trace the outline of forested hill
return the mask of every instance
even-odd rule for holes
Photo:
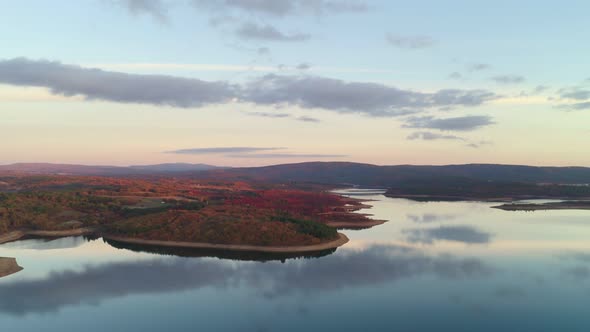
[[[463,178],[483,181],[535,183],[574,184],[590,184],[590,168],[580,167],[543,167],[489,164],[476,164],[433,166],[406,165],[386,166],[347,162],[305,162],[307,163],[287,164],[260,167],[240,168],[218,168],[214,166],[199,164],[169,164],[123,167],[56,164],[24,164],[0,165],[0,173],[11,172],[20,172],[30,174],[55,174],[108,176],[143,175],[167,175],[225,180],[251,180],[277,182],[312,182],[330,184],[353,184],[369,186],[389,187],[408,182],[428,178]]]
[[[570,184],[590,184],[590,168],[580,167],[540,167],[515,165],[475,164],[436,166],[417,166],[413,165],[381,166],[366,164],[342,162],[307,162],[309,163],[287,164],[263,167],[243,168],[235,168],[203,172],[195,175],[216,178],[229,178],[234,179],[288,182],[286,181],[312,182],[332,184],[354,184],[368,186],[390,187],[402,183],[419,179],[448,177],[455,178],[465,178],[483,181]]]

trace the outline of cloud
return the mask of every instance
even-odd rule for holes
[[[167,24],[169,22],[168,11],[167,7],[162,0],[119,0],[115,2],[126,8],[131,14],[136,15],[148,15],[153,17],[157,21],[161,23]]]
[[[533,91],[534,94],[538,94],[543,92],[551,88],[548,86],[542,85],[537,85]]]
[[[58,62],[42,60],[36,61],[23,58],[12,59],[0,61],[0,83],[22,86],[44,87],[49,89],[52,94],[67,96],[83,96],[89,100],[102,100],[125,103],[134,103],[158,105],[165,105],[177,107],[198,107],[208,104],[229,102],[236,94],[236,87],[225,82],[209,82],[200,80],[161,75],[144,75],[105,71],[98,69],[89,69],[74,65],[68,65]]]
[[[491,125],[495,123],[490,116],[467,116],[448,118],[441,119],[430,116],[425,116],[421,117],[412,117],[408,119],[406,124],[403,125],[404,128],[414,128],[435,129],[443,131],[471,131],[482,127]]]
[[[425,93],[406,90],[375,83],[348,82],[336,79],[313,76],[288,76],[272,74],[268,74],[252,81],[245,87],[243,99],[260,105],[271,105],[284,104],[306,108],[318,108],[336,111],[342,113],[359,113],[374,116],[395,116],[404,115],[427,108],[451,106],[476,106],[497,98],[494,93],[483,90],[468,90],[446,89],[431,93]]]
[[[274,27],[268,24],[264,25],[260,25],[255,23],[247,22],[240,25],[235,32],[240,37],[244,39],[251,40],[275,41],[294,42],[305,41],[312,37],[308,34],[300,33],[286,34],[280,31]]]
[[[290,114],[286,113],[264,112],[245,112],[246,115],[258,116],[262,117],[275,118],[288,118],[303,122],[312,123],[317,123],[321,122],[319,119],[307,116],[303,116],[295,117]]]
[[[590,101],[585,102],[580,103],[566,104],[557,106],[558,108],[571,111],[590,110]]]
[[[302,63],[298,64],[295,68],[298,70],[303,70],[301,71],[308,70],[311,68],[311,65],[307,63]]]
[[[56,312],[71,306],[91,305],[122,297],[147,294],[163,294],[207,288],[221,288],[244,287],[255,296],[275,298],[295,293],[319,296],[323,293],[366,286],[372,286],[425,276],[448,279],[480,278],[492,274],[495,270],[477,258],[460,258],[449,255],[430,255],[417,250],[394,246],[375,246],[359,251],[347,251],[318,259],[289,260],[284,263],[277,262],[257,263],[253,262],[243,263],[220,260],[190,259],[171,257],[164,259],[159,258],[85,266],[81,269],[55,272],[37,279],[28,279],[0,284],[0,313],[18,316],[34,313],[47,313]]]
[[[472,64],[467,67],[467,70],[470,72],[474,72],[486,70],[491,69],[492,67],[491,65],[483,63],[475,63],[477,64]]]
[[[291,115],[287,113],[264,112],[263,112],[247,112],[244,114],[255,116],[273,118],[287,118],[291,117]]]
[[[578,88],[574,88],[572,89],[564,89],[560,90],[560,97],[563,99],[584,100],[589,100],[590,98],[590,90],[586,89]]]
[[[312,14],[317,15],[331,14],[351,12],[364,12],[368,10],[368,6],[363,1],[343,0],[247,0],[193,0],[192,4],[199,9],[205,9],[217,11],[224,11],[233,10],[250,14],[255,14],[273,17],[280,17]]]
[[[415,132],[406,137],[409,140],[459,140],[463,141],[466,139],[453,135],[445,135],[436,133],[426,132]]]
[[[281,147],[211,147],[209,148],[195,148],[166,151],[164,153],[180,154],[185,155],[198,155],[221,154],[225,157],[232,158],[240,158],[244,159],[248,158],[263,159],[289,159],[302,158],[306,159],[313,158],[321,159],[328,158],[343,158],[348,157],[347,155],[333,154],[303,154],[284,152],[260,153],[270,151],[287,150],[287,148]]]
[[[322,122],[319,119],[307,116],[299,116],[301,117],[297,117],[296,120],[303,122],[313,123],[317,123]]]
[[[344,158],[348,157],[347,155],[333,154],[307,154],[285,153],[256,153],[254,154],[239,154],[227,155],[227,157],[234,158],[252,158],[275,159],[281,159],[302,158],[306,159],[313,158],[323,159],[326,158]]]
[[[236,153],[250,153],[255,152],[266,151],[281,150],[286,148],[276,147],[213,147],[209,148],[197,148],[183,149],[168,151],[165,153],[182,154],[200,155],[207,154],[213,154]]]
[[[498,75],[500,76],[495,76],[490,79],[492,80],[499,84],[516,84],[523,83],[526,79],[522,76],[516,75]]]
[[[586,266],[576,266],[571,268],[563,270],[563,273],[573,279],[580,280],[586,280],[590,279],[590,268]]]
[[[463,78],[463,75],[461,73],[457,72],[454,72],[449,75],[450,80],[451,79],[455,79],[458,80]]]
[[[476,148],[474,149],[480,148],[484,146],[490,145],[494,144],[490,141],[482,140],[481,141],[475,142],[473,142],[466,144],[466,146],[472,148]]]
[[[421,49],[433,47],[437,43],[432,37],[420,35],[412,36],[402,36],[389,33],[386,37],[387,41],[393,46],[398,48],[407,49]]]
[[[377,83],[351,82],[318,76],[300,75],[296,76],[269,74],[238,85],[222,81],[210,82],[197,79],[160,75],[141,75],[87,68],[53,61],[41,60],[37,61],[24,58],[17,58],[6,60],[0,60],[0,83],[21,86],[46,87],[52,94],[67,96],[82,96],[89,100],[101,100],[125,103],[134,103],[180,107],[199,107],[209,104],[222,104],[236,101],[275,106],[288,105],[311,109],[319,108],[344,113],[355,113],[373,116],[397,116],[411,114],[431,108],[477,106],[498,98],[495,93],[485,90],[471,90],[445,89],[430,93],[405,90]]]
[[[442,226],[437,228],[421,229],[414,229],[404,230],[403,232],[408,235],[408,242],[431,244],[437,241],[445,240],[465,243],[470,244],[481,244],[490,243],[492,236],[490,233],[482,232],[470,226]]]

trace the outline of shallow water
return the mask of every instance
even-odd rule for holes
[[[0,326],[7,331],[219,331],[433,331],[590,331],[590,211],[554,211],[516,212],[491,209],[492,203],[470,202],[416,202],[363,193],[362,199],[373,199],[373,208],[360,211],[390,222],[372,229],[344,231],[352,241],[330,254],[317,258],[262,262],[211,257],[181,257],[118,249],[99,239],[71,238],[48,241],[31,239],[0,246],[0,256],[15,257],[24,270],[0,280]]]

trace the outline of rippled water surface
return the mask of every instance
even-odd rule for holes
[[[174,256],[127,249],[106,243],[101,239],[69,238],[50,241],[30,239],[0,246],[0,256],[15,257],[24,270],[16,274],[0,279],[0,327],[5,331],[364,331],[590,331],[590,211],[556,211],[514,212],[492,209],[493,203],[465,202],[417,202],[388,198],[371,191],[355,191],[365,199],[372,199],[373,208],[359,211],[389,222],[367,230],[346,230],[351,242],[332,253],[317,253],[317,257],[293,259],[247,255],[236,257],[222,253],[198,252]]]

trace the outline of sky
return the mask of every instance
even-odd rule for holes
[[[63,1],[2,1],[0,20],[0,165],[18,162],[46,162],[103,165],[131,165],[176,162],[203,163],[227,166],[252,166],[309,161],[351,161],[376,164],[440,164],[491,163],[568,166],[590,166],[590,84],[589,1],[514,1],[280,0],[97,0]]]

